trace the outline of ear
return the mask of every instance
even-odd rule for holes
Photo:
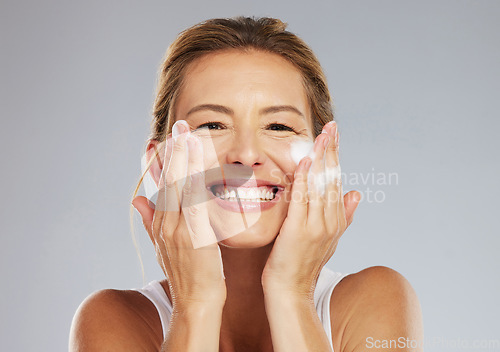
[[[158,186],[163,168],[164,163],[165,151],[165,143],[161,143],[156,140],[150,140],[146,148],[145,159],[146,157],[146,166],[154,157],[154,159],[148,171],[154,182]]]

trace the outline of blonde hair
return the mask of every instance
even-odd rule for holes
[[[241,17],[211,19],[195,25],[181,32],[168,49],[159,70],[158,82],[152,115],[151,132],[148,141],[155,140],[162,143],[171,131],[175,119],[173,115],[175,104],[182,86],[184,75],[189,64],[206,54],[229,49],[236,49],[244,51],[254,50],[277,54],[289,61],[301,72],[304,86],[310,107],[313,121],[313,133],[315,137],[321,132],[323,125],[334,119],[333,107],[325,76],[318,60],[313,52],[304,41],[294,34],[286,30],[287,24],[278,19],[266,17]],[[140,178],[133,193],[132,200],[136,196],[144,177],[158,153],[158,148],[155,155],[149,162],[146,169]],[[133,231],[133,209],[131,205],[131,224],[133,240],[138,252],[144,279],[144,269]]]

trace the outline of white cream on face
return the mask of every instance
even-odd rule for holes
[[[323,196],[326,192],[327,185],[334,182],[340,186],[341,178],[341,172],[340,165],[335,166],[337,167],[329,168],[325,167],[324,171],[315,175],[310,168],[308,175],[308,181],[309,187],[315,187],[316,191]],[[315,154],[313,150],[314,146],[314,142],[309,140],[299,140],[295,141],[292,141],[290,145],[290,156],[294,163],[298,165],[301,159],[307,156],[309,156],[313,162],[315,158]]]
[[[295,164],[298,165],[301,159],[302,159],[307,156],[310,156],[312,160],[314,157],[313,149],[314,145],[314,142],[309,140],[304,140],[300,140],[292,141],[290,145],[290,155]]]

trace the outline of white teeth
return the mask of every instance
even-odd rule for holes
[[[253,188],[249,190],[251,191],[247,193],[249,193],[250,194],[246,194],[250,197],[248,198],[261,198],[261,192],[258,191],[260,190],[254,189]]]
[[[228,187],[224,189],[224,192],[217,192],[214,194],[218,197],[227,201],[245,201],[262,202],[269,201],[275,198],[274,192],[265,187],[253,188],[246,188]]]
[[[267,199],[267,191],[265,190],[258,190],[256,193],[256,197],[263,199]]]

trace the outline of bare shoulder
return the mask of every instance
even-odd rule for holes
[[[417,348],[413,348],[417,342],[422,344],[423,332],[421,308],[416,294],[412,286],[405,277],[393,269],[382,266],[375,266],[347,276],[338,283],[332,294],[330,305],[332,332],[334,348],[336,352],[343,351],[347,352],[358,351],[364,351],[368,348],[382,347],[384,343],[399,344],[385,347],[392,348],[398,347],[398,351],[421,351]]]
[[[129,350],[158,351],[163,340],[161,324],[157,311],[153,304],[139,292],[131,290],[119,290],[108,289],[94,292],[82,302],[74,316],[71,328],[69,347],[69,351],[122,351]]]

